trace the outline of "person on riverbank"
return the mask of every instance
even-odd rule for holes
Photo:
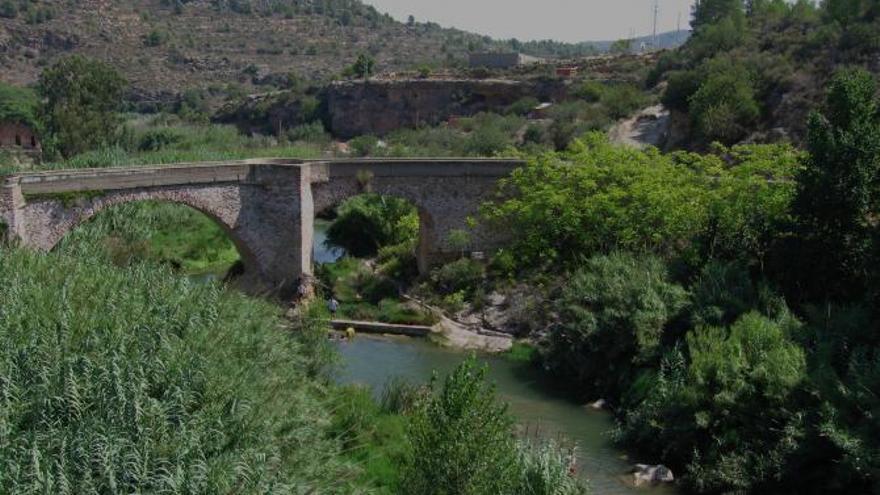
[[[339,303],[335,298],[331,296],[327,304],[328,310],[330,311],[331,315],[331,316],[335,316],[337,311],[339,307]]]

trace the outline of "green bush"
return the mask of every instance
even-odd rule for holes
[[[485,383],[486,369],[478,367],[473,358],[466,361],[447,376],[440,387],[435,377],[429,385],[430,394],[418,404],[412,416],[409,433],[413,448],[412,455],[404,474],[403,493],[418,495],[458,494],[463,495],[495,495],[501,493],[515,493],[518,475],[516,443],[513,436],[513,419],[505,406],[497,403],[494,388]]]
[[[365,157],[371,155],[375,152],[378,140],[375,136],[369,135],[362,136],[359,136],[353,139],[348,143],[353,156],[358,157]]]
[[[584,495],[588,492],[587,488],[571,471],[572,457],[575,453],[572,449],[567,452],[556,442],[551,441],[536,444],[521,442],[519,446],[519,467],[521,474],[521,478],[518,489],[514,492],[518,495]]]
[[[736,63],[729,58],[723,57],[709,61],[704,69],[706,73],[699,87],[689,100],[689,109],[694,128],[707,143],[716,140],[729,144],[742,139],[760,116],[761,109],[756,99],[753,76],[747,67]]]
[[[573,142],[570,153],[538,156],[501,183],[501,188],[507,200],[487,205],[482,211],[490,222],[517,233],[510,246],[519,267],[552,266],[553,271],[560,271],[585,257],[618,249],[649,250],[661,253],[680,248],[705,225],[706,211],[710,198],[705,178],[653,150],[641,151],[611,145],[605,136],[595,133]]]
[[[12,0],[3,0],[0,4],[0,17],[9,19],[13,19],[18,15],[18,10],[15,4]]]
[[[606,86],[601,96],[600,101],[607,111],[610,116],[615,119],[621,119],[629,116],[646,105],[648,100],[643,91],[634,85],[628,84],[614,84]]]
[[[757,304],[757,292],[752,282],[750,274],[742,263],[723,263],[716,261],[712,261],[705,266],[696,282],[691,288],[692,299],[691,318],[693,326],[697,328],[707,326],[723,326],[731,324],[743,314],[755,308]]]
[[[484,125],[475,129],[468,138],[465,144],[465,151],[469,154],[480,156],[494,156],[509,147],[513,144],[512,138],[499,127],[494,125]]]
[[[447,375],[440,388],[436,375],[424,394],[418,393],[408,430],[413,449],[404,472],[401,493],[424,495],[458,494],[465,495],[495,495],[505,493],[528,495],[583,495],[587,493],[586,487],[570,473],[571,455],[552,442],[536,445],[515,441],[513,420],[505,405],[498,403],[494,387],[486,384],[486,368],[478,368],[475,358],[469,358]]]
[[[596,103],[600,101],[605,93],[606,87],[605,85],[598,81],[588,80],[577,87],[573,92],[574,96],[581,98],[590,103]]]
[[[39,106],[39,101],[35,92],[27,88],[19,87],[0,82],[0,120],[7,122],[17,122],[30,126],[39,130],[40,126],[38,122],[37,117]]]
[[[548,333],[544,364],[555,374],[565,377],[569,383],[576,386],[580,394],[592,394],[585,398],[603,397],[612,401],[618,400],[634,381],[640,371],[655,366],[659,361],[664,330],[685,306],[687,302],[686,291],[668,280],[667,269],[659,259],[651,257],[636,257],[624,254],[613,254],[588,259],[582,268],[572,273],[556,303],[560,322]]]
[[[406,200],[394,197],[388,197],[375,194],[364,194],[347,200],[337,210],[337,216],[327,231],[328,241],[345,249],[349,255],[357,257],[375,256],[382,247],[408,243],[413,247],[418,236],[419,220],[416,208]]]
[[[171,128],[161,128],[151,130],[142,135],[137,146],[139,151],[156,151],[171,147],[183,141],[184,137],[177,129]]]
[[[466,298],[470,297],[482,283],[484,276],[484,266],[479,262],[469,258],[462,258],[458,260],[444,265],[434,270],[431,274],[430,278],[433,286],[437,292],[443,295],[448,295],[456,293],[463,293]]]
[[[700,492],[751,491],[778,483],[786,472],[788,458],[795,452],[804,435],[804,416],[791,408],[793,397],[803,386],[806,376],[804,351],[788,338],[798,324],[790,317],[771,320],[756,313],[747,313],[729,328],[703,327],[689,333],[686,340],[687,359],[676,350],[667,357],[659,374],[645,387],[647,394],[627,416],[622,425],[622,438],[627,442],[648,448],[671,464],[686,468],[685,483]]]
[[[530,97],[525,97],[508,106],[505,113],[511,115],[526,116],[540,103],[537,98],[529,96]]]
[[[307,124],[304,124],[294,127],[287,132],[287,138],[294,142],[301,141],[309,143],[327,143],[332,139],[326,131],[323,124],[319,121],[315,121]]]
[[[689,110],[690,100],[693,94],[696,93],[700,86],[700,79],[698,75],[695,71],[687,70],[679,70],[669,73],[668,78],[668,85],[662,96],[662,103],[671,109],[681,112],[686,112]]]

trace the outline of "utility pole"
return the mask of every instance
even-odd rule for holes
[[[681,10],[680,12],[679,10],[678,15],[676,30],[676,39],[677,43],[681,43]]]
[[[653,30],[652,41],[653,49],[655,50],[659,49],[657,38],[657,27],[659,11],[659,0],[654,0],[654,5],[653,12],[654,16],[653,23]]]

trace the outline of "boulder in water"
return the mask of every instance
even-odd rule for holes
[[[634,484],[637,486],[648,484],[669,483],[674,482],[674,476],[671,470],[662,464],[658,465],[636,464],[633,468]]]

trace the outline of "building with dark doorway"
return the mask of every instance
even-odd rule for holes
[[[40,162],[42,155],[42,149],[39,137],[33,128],[20,122],[10,121],[0,121],[0,165],[9,165],[27,168],[31,164]]]

